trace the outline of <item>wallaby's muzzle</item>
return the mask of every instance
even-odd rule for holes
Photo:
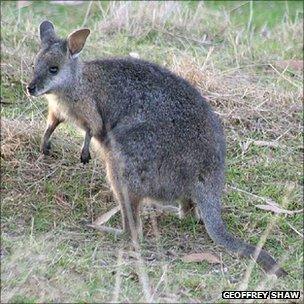
[[[27,90],[30,95],[35,96],[36,92],[36,84],[32,82],[27,86]]]
[[[41,84],[38,77],[34,77],[34,79],[28,84],[27,89],[28,94],[32,96],[37,96],[41,95],[45,93],[44,85],[41,85]]]

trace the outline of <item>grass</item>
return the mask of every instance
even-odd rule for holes
[[[2,129],[1,162],[2,201],[1,208],[1,303],[72,302],[76,303],[145,301],[141,270],[124,240],[90,230],[85,225],[115,204],[105,180],[102,164],[95,154],[89,166],[83,167],[79,161],[82,138],[71,125],[61,126],[54,135],[52,157],[42,158],[39,153],[39,144],[45,124],[46,102],[41,98],[33,99],[26,96],[24,87],[31,77],[34,56],[38,49],[37,27],[45,18],[53,21],[59,34],[65,36],[74,29],[83,26],[91,28],[92,32],[82,56],[87,59],[97,57],[126,56],[133,51],[141,57],[161,64],[187,79],[201,91],[221,117],[225,126],[228,146],[226,191],[223,201],[223,215],[230,231],[256,245],[275,217],[273,213],[256,208],[256,204],[264,204],[263,199],[271,199],[288,210],[302,209],[302,155],[303,151],[302,132],[303,70],[283,69],[276,64],[284,60],[303,60],[303,4],[299,1],[263,2],[216,1],[200,2],[189,1],[184,2],[93,2],[86,18],[89,2],[76,6],[61,6],[39,1],[18,10],[14,2],[1,2],[1,77],[1,125]],[[192,218],[180,220],[173,216],[161,215],[156,216],[145,210],[143,216],[145,240],[140,244],[146,278],[155,302],[221,302],[221,290],[239,290],[251,261],[237,258],[213,243],[208,237],[203,227]],[[246,289],[303,290],[303,236],[303,214],[286,215],[279,214],[263,246],[276,257],[290,274],[287,278],[277,279],[268,276],[257,266],[253,267]],[[219,265],[182,262],[181,257],[189,252],[206,252],[218,255],[223,262]],[[120,226],[119,215],[110,220],[112,226]]]

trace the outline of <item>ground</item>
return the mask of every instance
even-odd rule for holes
[[[212,1],[208,2],[87,2],[77,5],[63,5],[40,2],[17,9],[17,2],[2,2],[1,7],[1,233],[1,303],[74,302],[78,303],[115,302],[221,302],[222,290],[303,290],[303,214],[295,212],[302,209],[302,128],[303,30],[303,5],[301,1],[263,2]],[[144,224],[144,239],[141,243],[139,255],[134,255],[127,241],[89,229],[86,225],[100,214],[115,206],[110,190],[106,183],[102,164],[95,153],[89,165],[83,166],[79,161],[82,136],[72,125],[63,125],[54,133],[52,154],[48,157],[40,156],[39,145],[44,127],[47,108],[45,99],[27,97],[25,88],[31,77],[34,57],[39,47],[37,27],[45,19],[51,19],[60,35],[66,36],[75,28],[89,27],[92,32],[81,56],[87,59],[101,57],[133,55],[162,65],[187,79],[200,90],[220,116],[224,124],[227,138],[227,181],[223,204],[223,217],[232,233],[254,244],[264,239],[264,248],[274,256],[289,273],[287,277],[278,279],[266,275],[261,268],[248,259],[240,259],[210,241],[203,226],[190,217],[180,220],[174,216],[144,210],[142,215]],[[181,257],[194,252],[210,254],[219,258],[220,263],[186,262]],[[291,212],[275,212],[258,208],[258,204],[269,206],[274,203]],[[110,222],[113,227],[122,225],[118,214]]]

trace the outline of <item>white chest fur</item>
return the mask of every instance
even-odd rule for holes
[[[68,120],[72,119],[71,114],[72,107],[69,106],[66,102],[59,100],[57,96],[53,94],[47,94],[46,97],[48,101],[49,109],[51,111],[55,112],[57,117],[58,117],[64,120]]]
[[[91,131],[93,136],[99,133],[102,128],[102,119],[99,113],[98,113],[96,105],[94,101],[89,99],[84,101],[72,102],[64,100],[59,99],[57,95],[51,94],[46,95],[48,101],[49,107],[49,111],[52,111],[59,118],[63,120],[67,120],[73,123],[82,129],[87,129],[88,127]]]

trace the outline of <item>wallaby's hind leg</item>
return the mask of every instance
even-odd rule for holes
[[[41,152],[45,155],[49,155],[49,153],[51,146],[50,142],[50,138],[52,134],[61,122],[63,122],[63,120],[59,119],[53,111],[49,111],[47,122],[47,126],[44,133],[41,145]]]
[[[120,205],[112,209],[108,212],[98,217],[93,223],[87,226],[98,230],[103,232],[110,233],[116,236],[120,236],[124,233],[128,236],[137,241],[143,236],[142,229],[142,224],[140,216],[140,199],[132,195],[124,194],[124,195],[116,190],[114,193],[115,196]],[[110,227],[104,225],[111,217],[119,211],[121,211],[123,227],[123,230]]]
[[[122,218],[123,228],[124,232],[134,240],[137,240],[143,236],[142,225],[141,219],[140,216],[140,206],[141,200],[137,197],[132,195],[132,194],[125,193],[122,195],[120,194],[118,199],[120,204]]]
[[[241,240],[236,238],[228,232],[226,226],[223,221],[221,215],[221,196],[224,179],[222,171],[215,171],[205,176],[204,180],[197,183],[194,196],[200,209],[202,218],[209,236],[213,239],[213,241],[231,251],[243,256],[251,257],[255,258],[257,256],[256,261],[261,264],[266,271],[270,273],[274,273],[279,277],[287,274],[270,255],[264,250],[248,244]]]
[[[109,157],[107,160],[106,165],[107,178],[114,196],[116,202],[119,204],[121,212],[123,229],[124,233],[128,236],[137,241],[142,235],[142,225],[140,217],[140,203],[142,202],[142,198],[129,191],[128,187],[128,183],[124,179],[123,163],[122,162],[119,153],[113,154],[113,158]]]

